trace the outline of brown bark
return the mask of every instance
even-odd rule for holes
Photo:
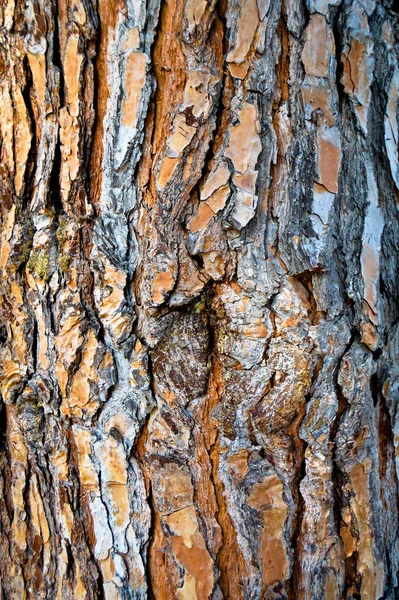
[[[398,127],[399,65],[397,5],[387,0],[5,0],[0,5],[0,195],[1,201],[0,304],[0,600],[196,599],[396,600],[399,596],[399,461],[398,196],[399,192]]]

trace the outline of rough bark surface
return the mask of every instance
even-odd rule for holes
[[[398,156],[399,36],[398,5],[387,0],[1,0],[0,5],[0,192],[1,196],[0,401],[0,600],[223,599],[374,600],[399,598],[399,167]]]

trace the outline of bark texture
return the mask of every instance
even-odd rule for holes
[[[398,4],[385,0],[4,0],[0,2],[0,176],[1,211],[0,388],[0,600],[145,600],[256,600],[399,599],[399,321]]]

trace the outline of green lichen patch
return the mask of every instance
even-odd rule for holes
[[[34,228],[31,226],[28,227],[24,226],[21,233],[21,240],[19,244],[16,248],[16,252],[15,261],[18,265],[23,265],[28,262],[32,247],[33,244]]]
[[[30,254],[32,246],[32,240],[28,240],[28,241],[21,245],[19,254],[20,256],[20,264],[24,264],[28,261]]]
[[[56,231],[56,237],[59,243],[62,244],[67,238],[66,231],[66,227],[68,223],[66,217],[62,216],[59,219],[59,226]]]
[[[62,254],[58,259],[58,264],[61,271],[65,273],[66,272],[69,270],[70,263],[71,261],[70,257],[64,254]]]
[[[203,313],[206,309],[206,303],[202,300],[201,300],[196,304],[195,305],[195,311],[198,315],[199,314]]]
[[[44,280],[48,279],[50,274],[49,269],[49,260],[48,251],[42,249],[38,251],[31,251],[27,265],[27,269],[38,278]]]

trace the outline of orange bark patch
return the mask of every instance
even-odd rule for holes
[[[182,538],[178,536],[172,538],[171,542],[174,553],[177,559],[189,575],[194,578],[195,584],[196,600],[208,600],[212,592],[214,579],[213,570],[213,563],[211,558],[205,547],[205,543],[202,547],[193,544],[191,547],[187,547]],[[180,597],[185,600],[193,597],[181,593]]]
[[[246,102],[238,114],[240,120],[239,124],[229,128],[230,137],[228,146],[224,155],[231,159],[235,168],[239,173],[244,174],[248,167],[254,168],[261,149],[261,144],[259,136],[259,127],[257,106]]]
[[[223,209],[225,207],[228,197],[230,193],[230,186],[226,185],[215,191],[212,195],[206,202],[213,212],[216,213]]]
[[[207,225],[212,217],[216,213],[208,206],[207,202],[203,202],[200,206],[198,211],[196,215],[190,220],[189,226],[189,230],[194,233],[202,229],[206,225]]]
[[[100,196],[102,180],[102,170],[101,166],[103,154],[103,134],[104,130],[103,125],[109,93],[109,87],[107,77],[107,67],[108,53],[113,37],[120,8],[120,1],[98,0],[98,11],[100,22],[100,42],[96,59],[97,81],[97,102],[95,109],[97,117],[93,140],[91,163],[90,165],[92,202],[97,205]]]
[[[170,271],[161,271],[155,275],[153,283],[153,293],[152,297],[154,302],[157,304],[161,304],[164,299],[164,295],[171,291],[174,285],[174,279]]]
[[[229,456],[227,461],[230,473],[235,480],[238,481],[242,480],[248,472],[248,451],[243,449],[236,454]]]
[[[320,137],[319,138],[319,147],[320,149],[318,161],[319,165],[319,176],[321,184],[329,191],[332,193],[338,193],[338,176],[341,160],[341,149],[329,141]]]
[[[153,62],[157,82],[156,105],[153,141],[153,152],[157,157],[165,146],[165,141],[168,137],[175,109],[181,101],[186,80],[187,65],[181,47],[181,36],[176,34],[180,29],[183,15],[184,3],[176,0],[172,0],[167,3],[162,3],[157,39],[154,45]],[[164,157],[162,167],[157,182],[158,188],[163,188],[166,184],[177,163],[177,159],[169,159]],[[170,163],[166,166],[167,161],[174,160],[174,164]]]
[[[249,167],[243,175],[236,175],[238,174],[233,175],[232,180],[235,185],[244,191],[253,194],[255,193],[256,182],[257,178],[257,172],[250,168]]]
[[[16,116],[16,121],[17,125],[14,143],[15,143],[15,152],[16,166],[15,181],[15,189],[17,196],[23,191],[24,185],[24,178],[26,165],[31,145],[31,136],[29,118],[23,97],[20,89],[18,88],[14,94],[14,105]]]
[[[174,592],[172,586],[170,570],[167,562],[166,545],[167,541],[161,526],[159,514],[155,512],[153,537],[149,552],[149,561],[148,566],[151,582],[151,587],[156,598],[160,600],[171,600],[174,596]]]
[[[201,190],[200,197],[202,199],[206,199],[214,193],[218,189],[226,184],[229,178],[230,174],[229,170],[226,164],[222,163],[219,167],[208,176]]]
[[[302,94],[304,103],[311,105],[314,110],[322,112],[326,119],[328,124],[330,127],[334,125],[334,118],[331,107],[331,95],[329,90],[325,87],[307,86],[302,87]]]
[[[64,71],[68,109],[71,116],[76,117],[79,113],[79,92],[80,88],[79,83],[81,64],[82,66],[83,56],[79,52],[79,37],[74,35],[68,38],[64,64]]]
[[[179,162],[179,158],[170,158],[165,156],[162,162],[161,168],[157,180],[157,187],[161,190],[166,187],[168,182],[172,176]]]
[[[33,83],[35,91],[37,103],[40,110],[44,111],[45,98],[46,86],[46,60],[44,54],[34,54],[28,53],[29,66],[32,72]]]
[[[357,523],[359,530],[359,536],[357,548],[358,554],[357,569],[362,574],[361,593],[362,599],[368,600],[372,600],[383,596],[384,579],[384,571],[382,563],[376,561],[373,546],[373,537],[370,525],[371,514],[370,513],[370,498],[369,475],[371,467],[371,459],[368,458],[362,463],[355,464],[351,469],[349,474],[354,494],[351,500],[351,506],[356,517]]]
[[[302,54],[302,61],[304,65],[306,74],[318,77],[328,77],[329,73],[329,43],[326,19],[323,15],[316,13],[311,15],[309,24],[306,30],[307,37]]]
[[[376,290],[376,284],[378,280],[379,268],[379,254],[370,244],[364,243],[362,255],[362,271],[365,284],[364,296],[371,309],[376,313],[376,301],[377,297]]]
[[[362,43],[355,39],[351,39],[351,47],[349,55],[350,67],[350,73],[349,77],[354,87],[354,90],[357,90],[360,86],[362,90],[364,86],[367,85],[367,81],[362,81],[365,77],[364,68],[363,63],[364,63],[366,51],[364,43]]]
[[[123,84],[124,90],[124,98],[121,109],[122,114],[121,123],[125,126],[136,127],[137,115],[142,93],[142,89],[144,85],[146,72],[146,59],[145,54],[133,50],[126,58],[124,80]]]
[[[262,553],[263,575],[264,586],[268,586],[278,581],[284,581],[288,575],[288,563],[285,545],[283,538],[284,525],[288,514],[288,508],[283,499],[283,487],[279,478],[275,475],[266,476],[263,481],[255,485],[248,500],[249,505],[262,513],[264,525],[262,537]]]
[[[255,33],[259,25],[259,14],[256,0],[248,0],[242,5],[241,14],[238,23],[237,32],[237,36],[234,48],[229,53],[227,57],[227,61],[239,64],[243,62],[249,51],[254,38]]]

